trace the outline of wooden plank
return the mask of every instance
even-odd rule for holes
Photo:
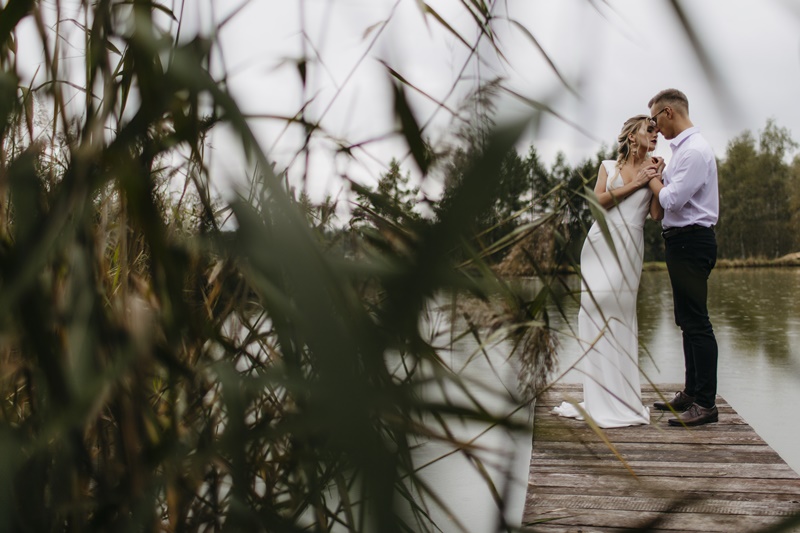
[[[715,431],[703,432],[694,432],[685,439],[693,444],[721,444],[725,445],[744,444],[758,444],[764,442],[753,430],[737,430],[728,426]],[[607,430],[603,432],[614,442],[661,443],[665,441],[674,439],[674,437],[666,435],[659,431],[653,431],[646,426],[633,428],[629,431],[621,431],[617,429],[613,431]],[[554,424],[541,427],[536,436],[539,442],[551,441],[558,442],[568,440],[572,437],[584,436],[579,433],[575,433],[573,429]],[[599,436],[595,436],[595,441],[602,442]]]
[[[734,501],[724,499],[696,498],[677,500],[670,498],[647,498],[635,499],[617,496],[591,495],[562,495],[542,494],[537,496],[537,500],[543,509],[594,509],[663,512],[679,512],[713,514],[775,516],[792,516],[797,512],[796,505],[790,502]]]
[[[638,477],[657,476],[674,476],[676,470],[691,471],[694,476],[709,477],[730,477],[768,479],[784,479],[793,480],[796,476],[795,472],[786,464],[769,464],[747,463],[726,464],[718,463],[709,464],[705,463],[695,463],[631,461],[628,465]],[[531,464],[530,477],[547,473],[570,473],[591,472],[597,475],[607,474],[611,475],[625,471],[625,466],[619,462],[611,463],[604,459],[576,460],[554,460],[549,460]]]
[[[549,524],[540,524],[536,526],[530,526],[523,529],[523,531],[533,533],[617,533],[624,530],[617,528],[612,528],[592,527],[589,529],[573,526]],[[675,533],[674,530],[657,529],[649,528],[647,530],[648,533]]]
[[[592,527],[589,529],[573,526],[566,525],[544,524],[540,524],[535,526],[530,526],[523,529],[524,532],[537,533],[617,533],[624,530],[617,528],[610,528]],[[647,528],[648,533],[676,533],[672,530]]]
[[[673,496],[677,499],[682,498],[690,498],[707,499],[711,497],[718,499],[733,501],[787,502],[795,505],[799,503],[797,495],[778,493],[748,493],[736,492],[728,493],[720,492],[710,493],[697,490],[690,490]],[[533,495],[555,494],[575,495],[577,490],[573,487],[537,487],[535,492],[528,491],[527,508],[534,505]],[[645,494],[639,487],[620,487],[614,491],[614,495],[629,497],[635,499],[645,499],[649,497],[664,497],[663,491],[659,494]],[[583,491],[585,495],[590,495],[608,496],[608,490],[589,490]]]
[[[713,432],[719,430],[728,430],[732,431],[741,430],[745,431],[752,430],[748,424],[741,416],[736,413],[720,413],[720,417],[723,418],[724,425],[719,429],[711,428],[707,425],[699,426],[691,428],[668,426],[666,423],[668,419],[675,418],[675,415],[670,412],[657,412],[651,412],[650,425],[657,427],[664,431],[674,432],[678,430],[681,430],[689,434]],[[582,421],[570,418],[561,417],[553,413],[551,406],[544,409],[536,409],[535,416],[542,418],[541,423],[547,425],[554,425],[558,422],[564,427],[568,428],[572,427],[579,428],[582,426]],[[622,433],[626,430],[633,430],[647,428],[647,424],[640,426],[633,426],[626,428],[615,428],[607,429],[607,431]],[[546,414],[550,416],[542,416]]]
[[[776,452],[767,446],[743,445],[725,445],[711,444],[703,445],[663,443],[654,445],[649,443],[618,443],[611,441],[614,447],[627,461],[660,461],[719,463],[781,463],[782,459]],[[557,447],[539,447],[534,444],[533,457],[540,459],[571,457],[583,459],[590,458],[615,458],[614,454],[604,443],[592,442],[581,443],[577,442],[563,442]],[[676,468],[676,476],[682,472]]]
[[[639,527],[650,522],[652,531],[754,531],[774,525],[787,517],[800,513],[800,478],[722,397],[716,398],[721,421],[695,428],[669,427],[665,421],[674,414],[651,410],[651,425],[601,430],[624,461],[584,422],[554,416],[550,410],[566,398],[581,399],[582,386],[574,384],[555,386],[539,397],[534,410],[534,438],[524,519],[527,531],[617,531]],[[643,403],[650,404],[661,397],[649,386],[643,388]],[[670,398],[680,386],[658,385],[665,397]]]
[[[557,524],[562,525],[588,527],[592,529],[568,529],[568,531],[595,531],[594,527],[625,529],[636,529],[646,524],[651,524],[659,529],[686,532],[721,532],[725,533],[744,532],[756,532],[780,522],[780,518],[767,516],[706,514],[694,513],[668,513],[662,512],[589,510],[580,512],[569,511],[574,514],[552,514],[558,517]],[[526,531],[544,531],[533,526]],[[646,530],[652,531],[652,526]]]
[[[679,494],[691,490],[706,492],[734,492],[753,493],[757,492],[772,493],[778,492],[794,495],[800,500],[800,480],[772,479],[695,477],[653,476],[645,478],[635,478],[624,474],[599,476],[592,473],[578,474],[555,473],[538,475],[532,479],[538,487],[560,486],[593,491],[613,491],[623,486],[637,486],[639,490],[660,493],[674,492]]]

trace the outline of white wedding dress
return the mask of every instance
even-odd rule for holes
[[[638,361],[638,330],[636,302],[642,269],[644,244],[643,225],[648,212],[652,193],[648,187],[642,187],[605,212],[605,220],[614,245],[610,247],[598,221],[594,222],[587,235],[581,254],[582,294],[578,322],[578,335],[583,354],[576,368],[583,373],[583,401],[579,405],[600,428],[611,428],[650,423],[649,409],[642,405]],[[608,174],[607,191],[623,186],[622,178],[616,167],[616,161],[603,161]],[[583,419],[583,413],[571,403],[563,402],[552,411],[562,416]]]

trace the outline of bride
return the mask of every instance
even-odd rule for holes
[[[636,302],[642,268],[644,243],[643,226],[648,212],[655,221],[663,218],[663,210],[648,186],[651,179],[659,179],[664,166],[663,159],[648,156],[656,145],[657,133],[648,115],[636,115],[625,122],[618,138],[618,160],[602,161],[594,191],[600,204],[606,209],[604,220],[613,243],[612,247],[599,221],[595,221],[589,231],[581,253],[582,294],[578,322],[578,335],[583,354],[577,368],[583,373],[583,401],[578,406],[566,401],[552,410],[555,414],[581,419],[587,414],[599,427],[610,428],[650,423],[649,409],[642,405],[638,361],[638,332]]]

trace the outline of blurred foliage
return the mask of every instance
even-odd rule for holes
[[[80,2],[80,19],[66,19],[49,5],[13,0],[0,10],[0,309],[0,499],[0,529],[12,531],[435,531],[428,510],[446,504],[421,478],[411,450],[419,440],[442,442],[469,458],[497,496],[498,514],[503,508],[501,493],[469,442],[461,442],[448,426],[469,421],[527,431],[472,400],[466,404],[424,392],[435,386],[469,393],[468,385],[444,360],[420,327],[436,294],[466,291],[483,300],[500,291],[505,295],[497,320],[536,366],[552,357],[552,344],[541,321],[544,299],[524,303],[487,270],[479,279],[459,268],[452,251],[468,238],[467,221],[493,204],[498,193],[493,176],[526,124],[484,131],[484,150],[473,158],[436,221],[422,222],[410,208],[414,192],[398,164],[384,177],[385,190],[363,196],[372,202],[371,221],[402,230],[402,247],[386,233],[375,232],[372,243],[352,242],[333,226],[337,202],[329,197],[320,206],[292,188],[260,148],[245,118],[211,66],[215,41],[200,36],[181,44],[157,21],[180,20],[167,6],[147,1]],[[249,187],[234,200],[222,201],[207,167],[208,134],[220,124],[235,132],[253,170]],[[15,24],[29,16],[45,52],[41,84],[24,88],[17,77]],[[395,90],[395,107],[402,133],[420,170],[427,171],[433,159],[400,85]],[[85,39],[85,86],[78,85],[63,67],[61,24],[80,27]],[[534,365],[525,375],[543,381]],[[489,8],[476,6],[487,21]]]
[[[81,0],[78,18],[65,18],[60,4],[10,0],[0,10],[0,450],[0,529],[11,531],[435,531],[430,509],[446,505],[421,476],[412,451],[419,441],[441,442],[469,459],[496,497],[499,530],[505,530],[503,494],[470,443],[459,440],[450,427],[469,421],[528,432],[512,420],[492,414],[470,394],[470,385],[441,356],[440,345],[420,331],[439,295],[465,294],[491,308],[488,317],[462,310],[466,332],[449,331],[450,339],[472,335],[482,351],[488,333],[509,341],[524,382],[514,408],[537,394],[553,365],[557,343],[547,325],[548,283],[555,281],[543,257],[521,254],[544,282],[538,293],[524,299],[491,270],[491,264],[547,223],[555,250],[570,261],[589,222],[586,200],[601,155],[572,169],[561,159],[547,172],[532,147],[523,159],[516,147],[527,122],[498,127],[491,122],[491,96],[479,92],[476,126],[449,161],[431,147],[405,93],[415,89],[394,70],[394,113],[412,160],[423,176],[447,167],[448,188],[432,219],[422,218],[412,205],[417,194],[397,161],[381,179],[378,191],[359,189],[362,223],[355,233],[335,226],[337,199],[314,204],[305,191],[297,192],[264,153],[212,60],[220,44],[209,36],[180,41],[181,14],[151,0]],[[220,125],[234,132],[251,168],[250,186],[231,200],[223,199],[208,168],[208,136]],[[45,58],[35,87],[20,85],[16,25],[28,17],[41,43]],[[80,28],[85,56],[77,83],[62,63],[67,55],[62,25]],[[492,4],[464,2],[482,39],[494,46]],[[297,157],[309,157],[312,136],[327,134],[305,114],[305,100],[301,112],[285,121],[306,133]],[[421,2],[424,17],[464,40],[436,11]],[[431,387],[462,392],[467,402],[427,393]],[[303,57],[297,64],[303,87],[312,62]]]

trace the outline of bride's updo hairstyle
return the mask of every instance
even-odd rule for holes
[[[637,115],[626,120],[617,139],[618,143],[618,154],[616,167],[620,168],[639,148],[635,141],[631,142],[628,135],[634,134],[634,138],[639,130],[642,123],[650,121],[649,115]]]

